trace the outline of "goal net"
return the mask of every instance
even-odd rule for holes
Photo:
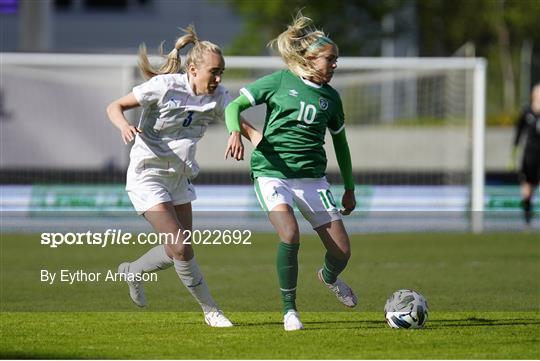
[[[459,212],[468,216],[472,230],[481,231],[484,202],[484,152],[485,60],[472,58],[340,58],[331,84],[341,94],[346,119],[348,140],[351,151],[361,210],[440,211]],[[138,73],[136,55],[25,54],[3,53],[1,59],[0,115],[2,154],[0,169],[2,184],[86,184],[121,183],[128,163],[128,148],[123,145],[118,132],[108,121],[105,110],[108,103],[131,90],[133,86],[143,81]],[[221,159],[227,136],[223,124],[215,124],[209,128],[198,148],[198,159],[202,170],[199,182],[209,184],[245,183],[249,179],[248,162],[232,165]],[[234,99],[241,87],[275,70],[285,68],[281,59],[274,57],[226,57],[226,70],[223,81]],[[328,174],[334,184],[340,182],[337,164],[329,137],[326,144],[329,157]],[[264,121],[265,107],[255,107],[245,113],[246,118],[260,129]],[[137,110],[128,112],[130,120],[137,123]]]

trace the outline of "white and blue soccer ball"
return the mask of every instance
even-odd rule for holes
[[[426,299],[419,293],[413,290],[405,289],[398,290],[388,297],[384,308],[386,321],[391,328],[423,328],[428,318],[428,305]]]

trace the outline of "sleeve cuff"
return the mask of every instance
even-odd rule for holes
[[[335,135],[339,133],[345,128],[345,124],[344,124],[337,130],[335,130],[335,131],[330,128],[329,129],[330,133],[333,135]]]
[[[137,86],[133,88],[132,91],[133,94],[138,103],[142,105],[144,100],[143,98],[144,98],[141,91],[140,91],[138,86]]]
[[[250,92],[245,88],[241,88],[240,91],[240,93],[246,97],[250,102],[252,106],[256,106],[257,105],[254,98]]]

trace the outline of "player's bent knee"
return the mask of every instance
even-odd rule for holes
[[[293,244],[301,242],[300,241],[300,237],[297,235],[299,234],[280,234],[279,239],[280,237],[281,242],[289,244]]]
[[[282,226],[278,231],[278,233],[282,242],[290,244],[298,243],[300,238],[299,233],[298,227],[294,225],[289,225],[291,226]]]

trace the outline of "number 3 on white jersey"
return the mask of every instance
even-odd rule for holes
[[[189,127],[193,120],[193,117],[194,111],[188,111],[188,116],[184,119],[183,124],[184,127]]]

